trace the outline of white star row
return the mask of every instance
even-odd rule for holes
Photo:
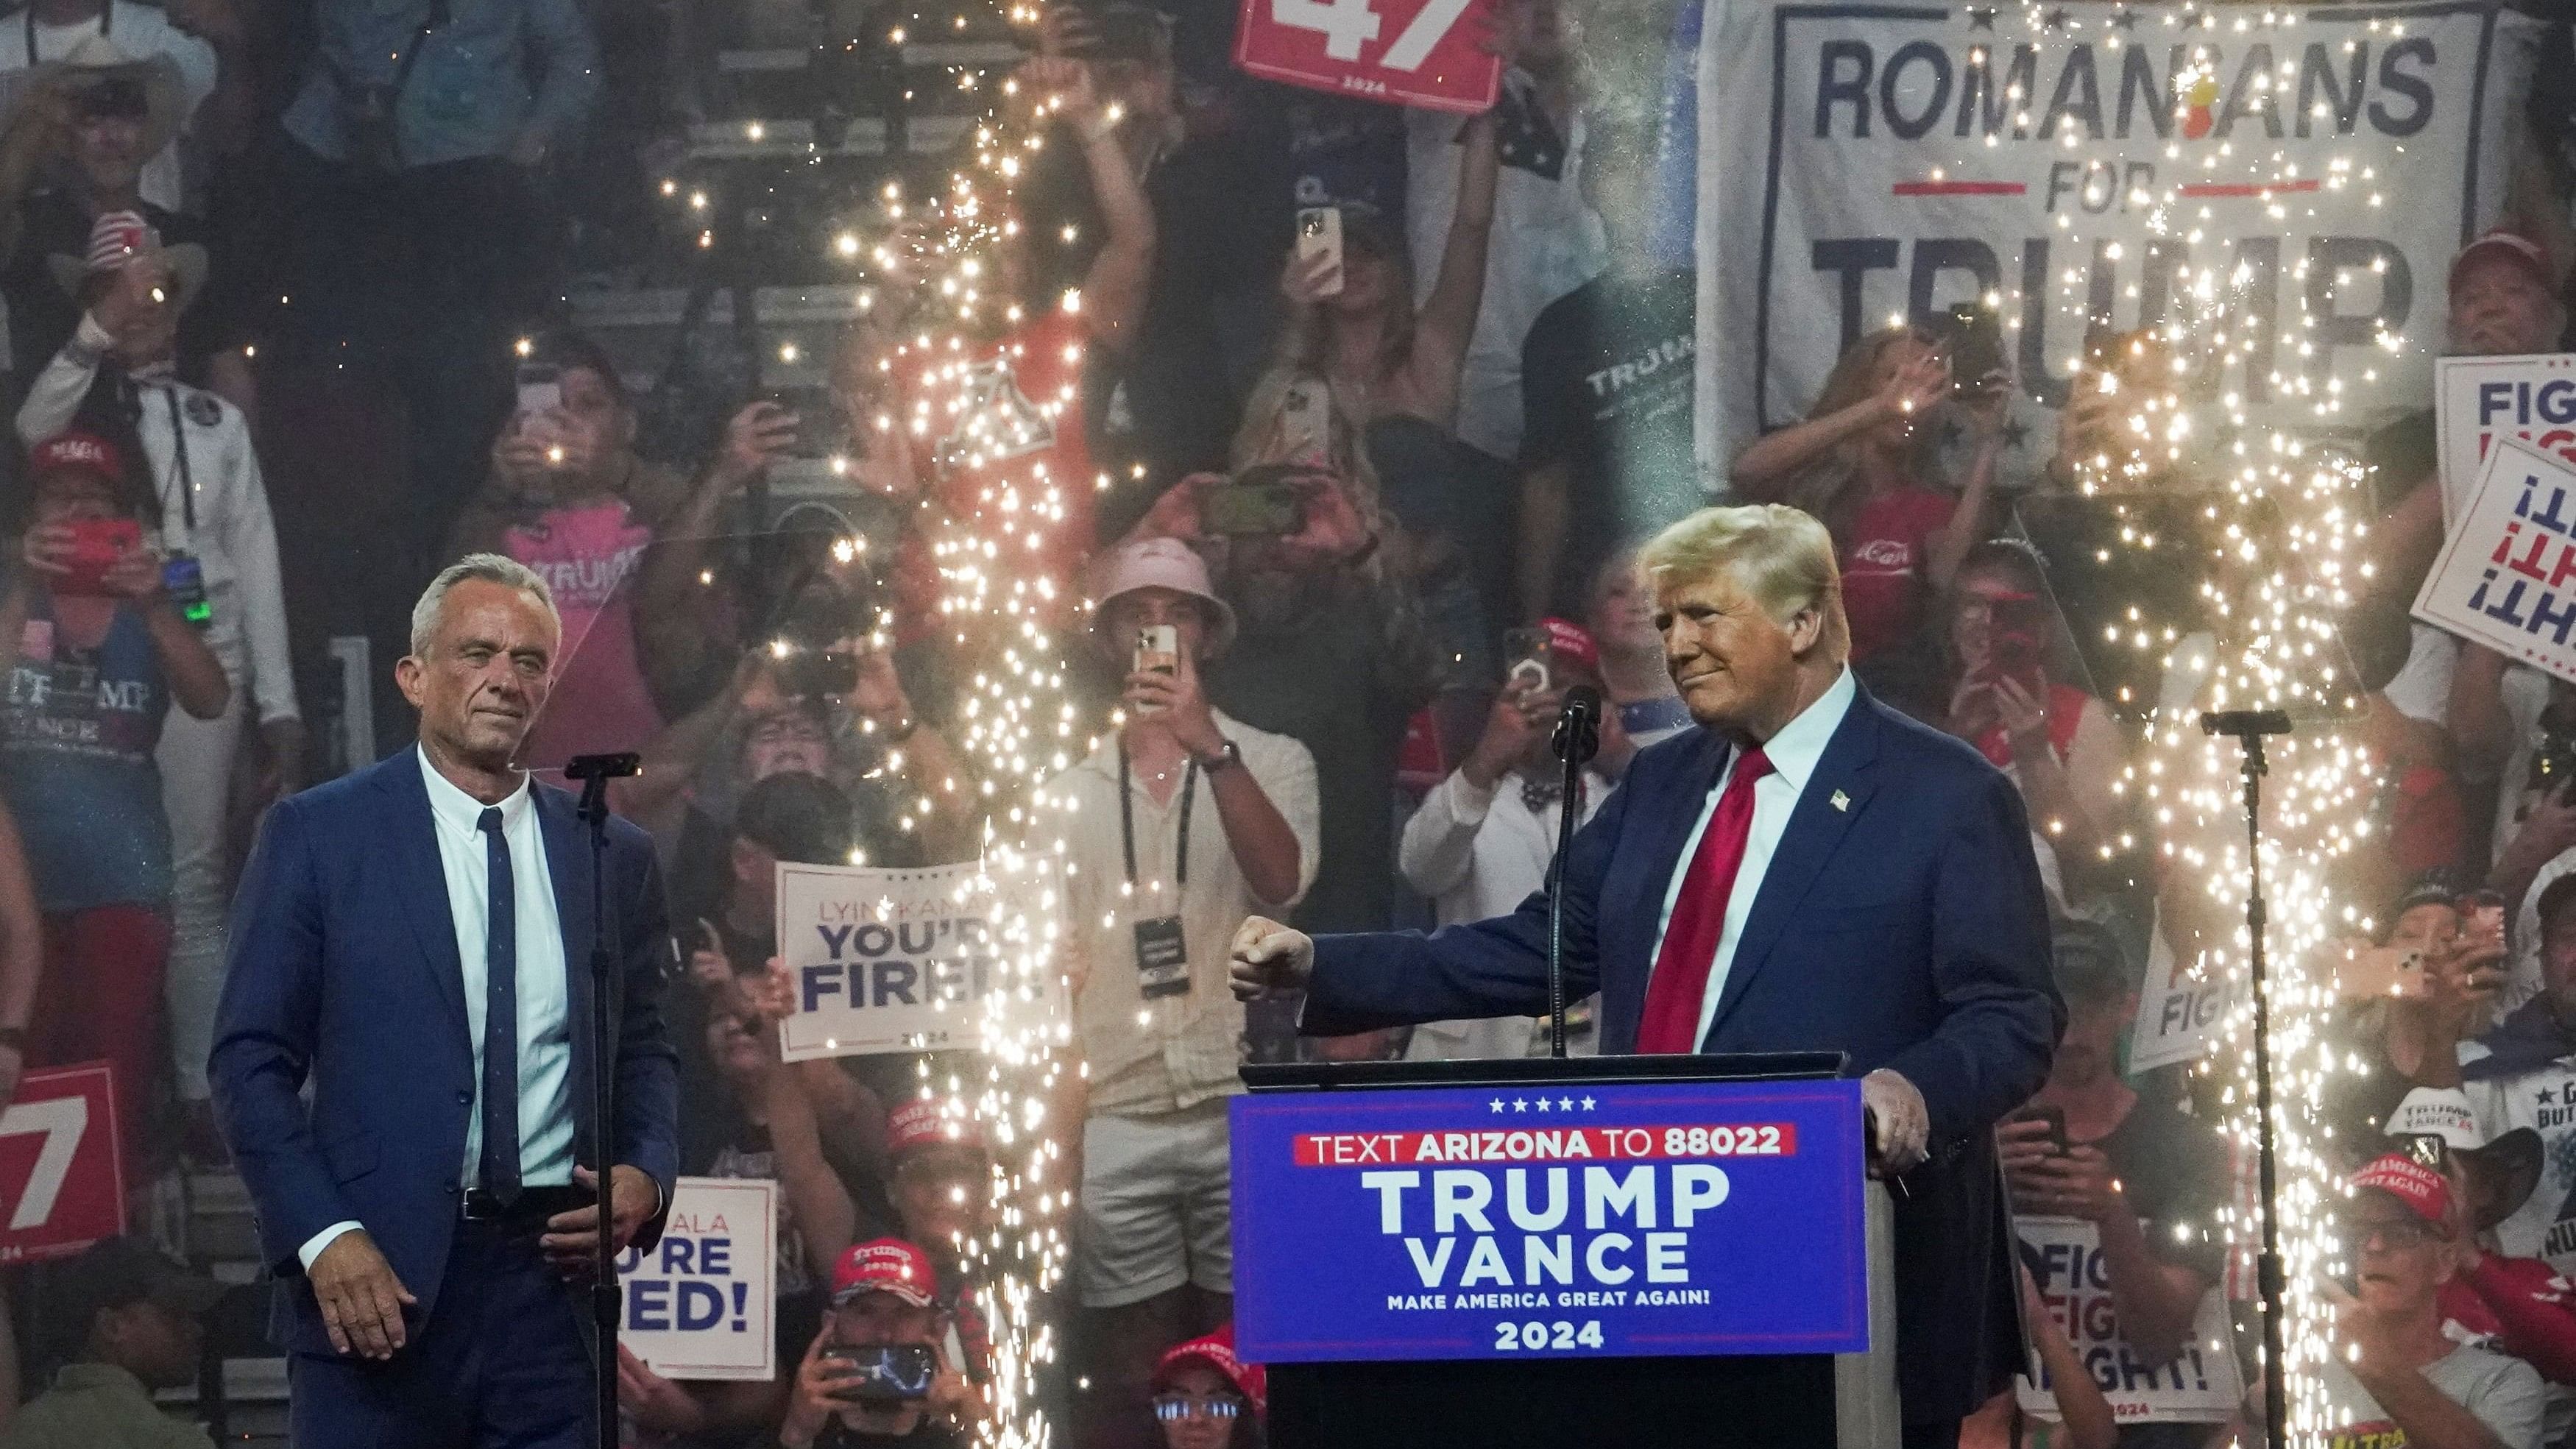
[[[1543,1114],[1552,1110],[1570,1113],[1577,1110],[1577,1101],[1569,1097],[1562,1097],[1552,1101],[1542,1096],[1535,1099],[1535,1109]],[[1508,1104],[1510,1111],[1526,1113],[1532,1107],[1532,1098],[1513,1098]],[[1590,1112],[1596,1109],[1598,1100],[1590,1095],[1580,1099],[1580,1110]],[[1504,1113],[1507,1104],[1504,1099],[1497,1097],[1489,1102],[1490,1112],[1497,1114]]]

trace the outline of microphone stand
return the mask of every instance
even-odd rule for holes
[[[2241,710],[2202,714],[2200,723],[2205,735],[2234,737],[2243,748],[2242,787],[2248,845],[2248,892],[2246,914],[2254,1021],[2259,1197],[2262,1248],[2257,1263],[2264,1341],[2265,1444],[2271,1449],[2287,1449],[2284,1314],[2285,1275],[2279,1245],[2267,987],[2266,931],[2268,919],[2260,862],[2260,781],[2267,772],[2263,737],[2291,732],[2291,723],[2285,710]]]
[[[611,943],[612,923],[606,909],[607,789],[610,779],[640,774],[640,757],[632,753],[575,756],[565,767],[566,778],[583,782],[577,812],[588,828],[591,862],[591,901],[593,925],[590,965],[593,986],[591,1051],[593,1102],[590,1154],[594,1168],[598,1227],[591,1298],[595,1331],[596,1441],[599,1449],[620,1449],[617,1340],[621,1295],[615,1264],[612,1199],[615,1092],[614,1050],[618,996],[615,952]]]
[[[1566,997],[1564,977],[1563,868],[1579,820],[1583,768],[1598,753],[1600,694],[1588,686],[1575,686],[1568,694],[1551,740],[1552,749],[1562,762],[1559,830],[1548,880],[1548,976],[1550,1057],[1566,1059]]]

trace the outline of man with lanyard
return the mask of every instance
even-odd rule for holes
[[[1295,904],[1317,873],[1319,807],[1315,767],[1305,747],[1212,710],[1201,687],[1200,667],[1223,652],[1236,630],[1233,610],[1213,592],[1203,562],[1182,542],[1160,538],[1134,542],[1107,555],[1096,583],[1098,643],[1124,676],[1122,727],[1047,787],[1046,797],[1064,809],[1068,942],[1078,1044],[1089,1078],[1071,1074],[1055,1120],[1083,1123],[1070,1173],[1081,1194],[1074,1285],[1091,1320],[1090,1407],[1103,1424],[1152,1424],[1146,1410],[1157,1355],[1168,1345],[1231,1320],[1230,1179],[1226,1098],[1242,1090],[1236,1074],[1245,1014],[1226,986],[1226,949],[1245,916]]]
[[[165,586],[224,666],[236,705],[211,722],[173,715],[162,735],[157,757],[173,839],[173,952],[167,984],[172,1050],[193,1154],[220,1159],[221,1139],[212,1129],[206,1066],[225,957],[225,817],[245,695],[253,703],[269,761],[262,799],[299,789],[304,738],[293,683],[276,538],[246,420],[230,402],[178,381],[172,371],[179,317],[206,281],[206,254],[194,245],[163,248],[136,212],[99,216],[85,258],[52,257],[53,271],[85,309],[75,335],[37,375],[16,420],[20,439],[29,444],[67,429],[84,409],[111,408],[106,430],[139,441],[162,513],[158,543],[166,557]]]

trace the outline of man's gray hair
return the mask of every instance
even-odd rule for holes
[[[515,559],[489,552],[471,554],[442,569],[417,600],[411,615],[409,649],[412,657],[425,659],[446,595],[456,584],[469,580],[482,580],[502,584],[533,596],[560,628],[560,617],[545,578]]]

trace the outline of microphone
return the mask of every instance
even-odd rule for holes
[[[563,773],[567,779],[576,780],[608,779],[635,776],[641,773],[641,755],[634,752],[577,755],[573,757],[565,765]]]
[[[1599,727],[1603,702],[1601,690],[1588,684],[1575,684],[1567,690],[1551,742],[1553,753],[1576,769],[1596,756],[1599,746]]]
[[[1557,843],[1546,881],[1548,904],[1548,938],[1547,963],[1550,1056],[1555,1059],[1566,1058],[1563,912],[1564,864],[1579,817],[1584,765],[1597,754],[1603,698],[1598,687],[1578,683],[1567,690],[1551,742],[1554,752],[1563,763]]]
[[[2248,738],[2291,733],[2293,726],[2289,713],[2282,709],[2205,712],[2200,716],[2200,724],[2204,734]]]

